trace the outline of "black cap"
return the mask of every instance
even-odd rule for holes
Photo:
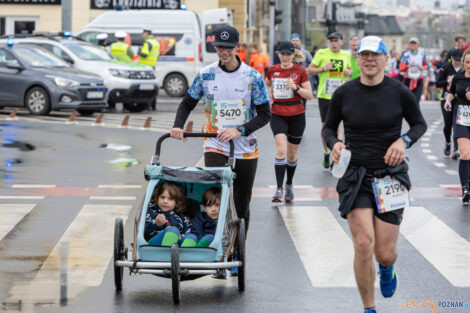
[[[234,27],[227,25],[225,25],[218,28],[214,31],[215,35],[215,39],[212,44],[216,46],[237,47],[239,40],[239,33]]]
[[[293,54],[295,49],[294,45],[289,41],[284,41],[279,44],[278,49],[277,49],[279,53],[286,53]]]
[[[327,39],[335,38],[340,39],[342,40],[343,38],[342,34],[338,32],[334,32],[329,34],[328,33]]]
[[[451,49],[450,54],[450,55],[454,60],[459,61],[462,59],[463,53],[461,49]]]
[[[149,29],[143,29],[143,32],[147,32],[151,34],[153,32]]]

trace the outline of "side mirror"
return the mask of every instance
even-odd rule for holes
[[[6,64],[6,67],[10,69],[15,69],[20,71],[25,69],[24,68],[24,67],[18,63],[10,63]]]
[[[63,60],[70,64],[74,64],[74,60],[69,56],[67,55],[63,55],[62,58]]]

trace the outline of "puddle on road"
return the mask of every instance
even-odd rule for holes
[[[109,143],[104,143],[106,144],[100,144],[99,146],[100,148],[104,148],[116,151],[122,157],[109,161],[109,163],[121,168],[129,167],[139,165],[140,161],[136,159],[131,157],[132,151],[132,146]]]
[[[19,149],[19,151],[32,151],[36,149],[37,148],[33,145],[29,143],[20,141],[10,141],[12,142],[2,144],[2,147],[7,148],[12,148]]]

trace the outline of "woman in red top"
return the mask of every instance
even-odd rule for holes
[[[271,128],[274,135],[276,146],[275,169],[277,184],[277,188],[272,200],[272,202],[281,202],[284,197],[285,202],[292,202],[294,198],[292,182],[297,163],[297,152],[302,138],[306,123],[305,114],[305,105],[303,100],[312,100],[313,96],[307,71],[301,66],[293,63],[295,53],[295,49],[292,43],[286,41],[279,45],[278,53],[281,63],[274,65],[268,69],[266,77],[266,85],[271,90],[272,102],[272,109]],[[284,176],[287,171],[287,176],[285,188],[285,198],[284,195],[283,186]]]

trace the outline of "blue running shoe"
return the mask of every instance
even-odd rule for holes
[[[397,277],[393,265],[389,267],[383,267],[383,266],[379,264],[380,276],[380,284],[382,295],[387,298],[392,297],[396,289],[397,283]]]
[[[368,309],[364,309],[364,313],[377,313],[375,308],[370,308]]]
[[[234,276],[238,276],[238,267],[235,267],[230,270],[230,275],[236,277]],[[238,258],[233,258],[233,261],[238,261]]]

